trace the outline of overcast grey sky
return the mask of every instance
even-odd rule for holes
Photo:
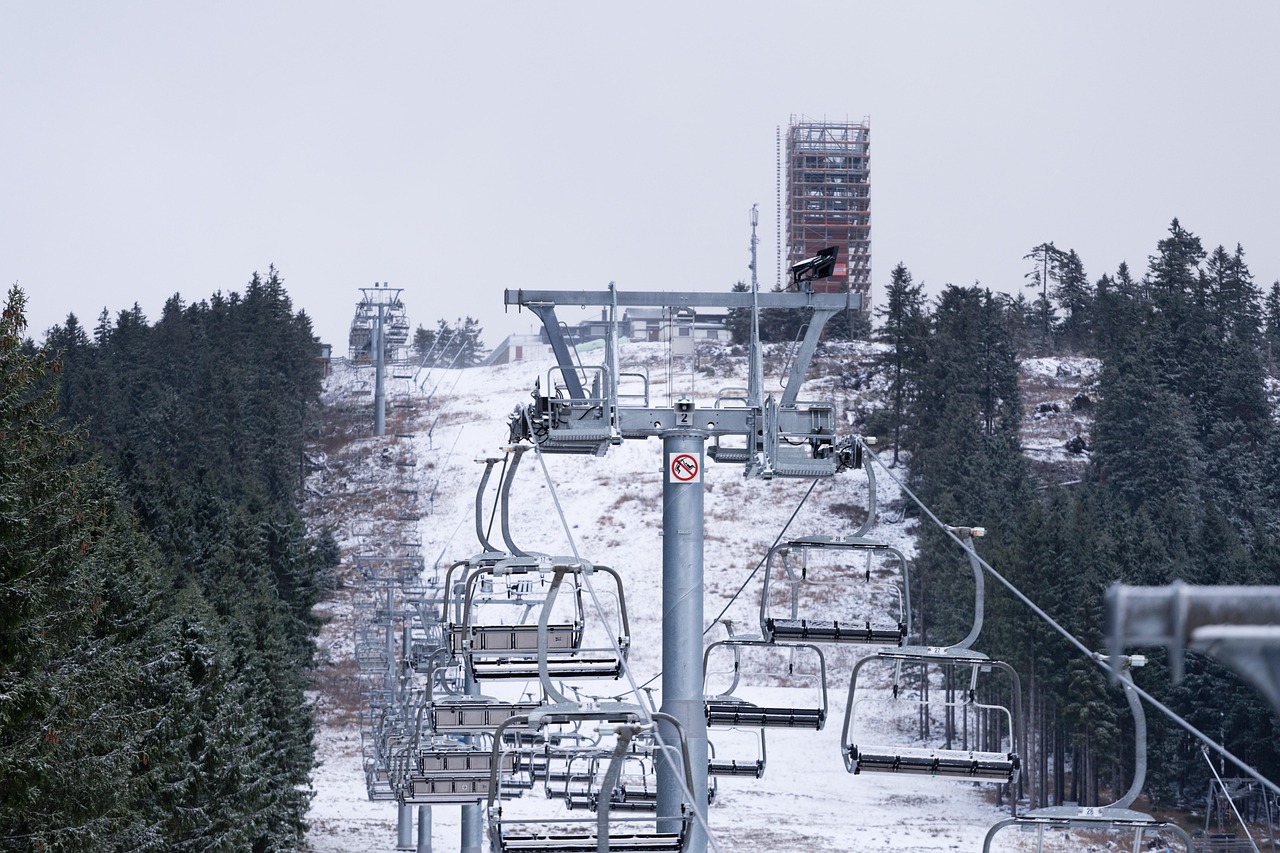
[[[874,298],[900,260],[935,293],[944,283],[1020,287],[1030,246],[1049,240],[1078,251],[1092,280],[1126,259],[1140,272],[1174,215],[1209,246],[1241,243],[1259,286],[1280,278],[1280,38],[1280,2],[765,2],[647,3],[27,2],[0,2],[0,276],[25,288],[35,337],[73,311],[89,326],[104,306],[114,313],[137,302],[152,320],[175,291],[190,301],[242,287],[254,271],[276,264],[295,303],[342,352],[358,288],[381,280],[402,288],[412,323],[475,315],[489,345],[536,322],[530,314],[503,313],[503,288],[720,289],[748,276],[749,208],[761,205],[761,286],[774,284],[775,130],[793,115],[837,119],[871,117]]]

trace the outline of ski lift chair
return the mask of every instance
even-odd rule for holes
[[[598,812],[601,797],[607,798],[609,811],[657,812],[656,767],[650,747],[637,752],[634,739],[631,751],[622,757],[623,765],[611,790],[606,791],[601,787],[602,779],[607,772],[611,756],[608,752],[590,757],[588,764],[588,772],[568,780],[565,792],[566,807],[572,809],[586,808]]]
[[[950,532],[961,540],[973,572],[975,584],[974,620],[968,635],[956,645],[943,647],[910,646],[884,650],[858,661],[853,668],[844,719],[842,754],[847,771],[853,774],[889,772],[981,780],[1012,784],[1020,771],[1021,691],[1019,675],[1010,665],[969,648],[981,632],[984,600],[983,570],[972,545],[972,538],[986,533],[982,528],[952,527]],[[942,746],[876,743],[859,724],[867,719],[902,718],[902,705],[914,706],[914,718],[932,729],[937,711],[941,711],[946,738]],[[1007,674],[1012,708],[979,700],[979,675],[995,671]],[[867,665],[891,670],[891,689],[859,683],[859,676]],[[941,689],[932,682],[941,675],[949,685],[967,673],[968,687]],[[903,677],[904,671],[917,673],[913,684]],[[957,736],[961,741],[960,749],[953,746]],[[874,707],[878,713],[868,714],[866,709]],[[941,702],[933,697],[941,690]]]
[[[492,748],[486,743],[466,744],[450,737],[438,737],[416,750],[412,757],[413,766],[405,773],[405,783],[398,799],[402,805],[475,804],[487,799],[494,774]],[[498,775],[508,783],[502,788],[507,796],[517,796],[522,787],[514,783],[516,764],[514,754],[506,753],[500,759]]]
[[[910,631],[910,608],[904,591],[907,583],[907,565],[904,555],[894,547],[860,537],[839,538],[813,536],[793,539],[775,546],[769,551],[760,608],[761,635],[771,641],[901,646]],[[864,618],[847,618],[846,603],[859,576],[865,585],[861,603],[864,613],[871,609],[872,597],[896,603],[897,621],[874,621]],[[871,562],[875,555],[886,553],[894,556],[902,574],[903,585],[873,580]],[[836,561],[818,565],[812,557],[817,554],[832,555]],[[860,571],[852,564],[855,555],[865,555],[865,568]]]
[[[611,796],[596,797],[596,814],[590,818],[578,818],[504,815],[500,782],[491,786],[488,807],[489,837],[496,853],[593,853],[599,849],[645,853],[682,853],[688,841],[692,815],[686,802],[679,815],[618,815]],[[549,706],[533,714],[514,718],[496,730],[494,744],[495,755],[501,750],[505,728],[509,725],[545,732],[549,727],[586,722],[597,722],[601,733],[613,738],[607,758],[600,758],[596,770],[604,769],[595,790],[612,792],[618,788],[634,741],[647,739],[654,720],[671,725],[680,734],[678,748],[686,789],[694,790],[687,739],[677,720],[662,713],[644,714],[638,706],[620,705],[590,707],[564,704]],[[656,824],[675,823],[675,830],[655,828]]]
[[[1016,672],[1007,664],[967,650],[939,649],[932,651],[886,651],[860,660],[854,667],[846,711],[843,736],[843,755],[847,771],[854,774],[883,772],[916,774],[1013,783],[1019,773],[1018,740],[1020,729],[1020,686]],[[915,719],[928,719],[930,726],[946,724],[936,721],[940,710],[949,717],[956,715],[960,718],[951,728],[964,728],[964,735],[953,734],[945,747],[868,744],[858,724],[867,718],[866,709],[876,707],[875,719],[897,716],[886,709],[889,704],[912,705],[916,712]],[[995,669],[1005,672],[1012,681],[1013,712],[1003,706],[978,700],[978,674]],[[866,665],[887,663],[894,669],[891,696],[880,695],[884,688],[859,688],[858,677]],[[939,672],[968,672],[968,687],[948,692],[926,681]],[[914,689],[903,676],[903,669],[918,669],[918,687]],[[970,748],[967,742],[957,749],[949,743],[957,738],[975,743],[979,748]],[[932,697],[935,692],[944,693],[941,702]]]
[[[580,365],[575,367],[556,366],[548,370],[546,382],[547,394],[543,396],[537,383],[533,392],[534,403],[527,416],[527,424],[516,421],[526,421],[526,414],[519,409],[512,416],[512,436],[529,437],[543,452],[603,455],[610,445],[622,441],[616,429],[616,414],[609,395],[612,379],[606,365]]]
[[[718,463],[733,464],[743,464],[751,461],[756,453],[752,446],[740,446],[736,443],[742,439],[737,437],[734,445],[723,444],[725,438],[717,434],[707,452],[707,456]],[[751,409],[748,388],[723,388],[718,391],[713,407],[718,410],[727,408],[740,409]]]
[[[709,644],[704,654],[704,676],[705,712],[708,725],[727,727],[774,727],[823,729],[827,714],[826,664],[822,651],[816,645],[804,643],[786,644],[765,642],[761,639],[731,638]],[[773,678],[797,679],[811,683],[811,698],[816,699],[807,706],[795,707],[759,705],[735,695],[740,686],[744,672],[743,658],[764,658],[772,667],[764,673]],[[731,669],[726,671],[731,682],[722,693],[709,693],[709,681],[716,676],[725,674],[726,670],[712,670],[716,657],[723,657],[722,651],[731,654]],[[816,671],[797,670],[796,662],[801,656],[817,660]],[[749,669],[752,674],[760,669]]]
[[[492,679],[538,679],[617,678],[621,672],[630,640],[622,580],[615,570],[580,560],[540,558],[534,560],[513,558],[471,571],[467,579],[460,623],[449,626],[452,652],[465,660],[468,670],[477,681]],[[584,646],[584,638],[590,633],[598,639],[605,628],[587,619],[584,595],[588,576],[610,578],[608,596],[616,602],[616,624],[606,627],[609,632],[598,645]],[[567,584],[570,594],[562,598],[558,595]]]
[[[425,696],[419,714],[419,730],[424,726],[430,733],[459,736],[481,733],[491,733],[513,716],[528,714],[544,704],[536,701],[521,702],[505,701],[492,697],[461,692],[462,684],[450,684],[448,677],[440,677],[455,661],[446,649],[440,649],[428,658]],[[443,696],[434,692],[438,686],[447,688]]]
[[[1102,830],[1124,830],[1133,832],[1132,850],[1143,849],[1145,836],[1150,833],[1169,833],[1178,839],[1187,853],[1192,852],[1192,839],[1183,828],[1172,822],[1160,821],[1149,815],[1129,808],[1142,792],[1147,768],[1146,723],[1144,709],[1133,685],[1130,668],[1146,664],[1143,656],[1118,656],[1115,661],[1122,666],[1117,676],[1125,693],[1134,721],[1135,743],[1135,768],[1133,780],[1126,794],[1110,805],[1096,807],[1060,806],[1041,808],[1002,820],[990,828],[984,840],[983,852],[991,853],[993,839],[1008,827],[1036,834],[1037,850],[1043,849],[1046,833],[1052,831],[1064,832],[1071,829]],[[1102,660],[1102,655],[1095,655],[1095,660]]]

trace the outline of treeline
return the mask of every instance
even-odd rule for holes
[[[1207,250],[1175,220],[1139,279],[1124,265],[1090,284],[1077,256],[1046,244],[1033,250],[1035,302],[974,287],[948,287],[931,303],[903,265],[896,267],[879,311],[880,367],[889,384],[888,404],[869,426],[884,437],[893,460],[905,455],[914,491],[945,523],[987,527],[977,550],[1085,645],[1104,650],[1102,593],[1111,583],[1274,584],[1280,581],[1280,436],[1264,393],[1272,344],[1280,330],[1280,283],[1265,298],[1253,282],[1241,248]],[[1021,786],[1033,806],[1110,803],[1128,788],[1133,774],[1133,725],[1123,694],[1100,670],[997,584],[987,583],[986,623],[976,648],[1013,664],[1022,677],[1028,736]],[[1089,463],[1080,482],[1064,484],[1031,471],[1019,443],[1022,408],[1017,380],[1021,355],[1065,352],[1098,357],[1102,362]],[[1238,676],[1201,655],[1188,655],[1184,679],[1174,686],[1163,651],[1137,648],[1152,660],[1134,680],[1271,779],[1280,776],[1280,728],[1269,704]],[[966,636],[972,616],[973,584],[964,553],[931,524],[923,522],[912,584],[925,644],[946,645]],[[1148,715],[1150,761],[1146,790],[1157,804],[1202,804],[1211,776],[1197,742],[1157,712]]]
[[[423,367],[465,368],[478,365],[483,359],[485,348],[481,336],[483,331],[478,321],[469,316],[457,319],[453,325],[441,318],[433,330],[420,325],[416,328],[412,341],[414,357]]]
[[[309,538],[299,511],[305,434],[316,411],[321,377],[309,318],[295,311],[274,268],[265,278],[255,275],[245,290],[187,305],[175,295],[152,325],[135,306],[86,330],[74,316],[50,331],[41,349],[23,341],[23,293],[11,290],[0,333],[0,777],[0,850],[262,851],[303,848],[314,758],[312,717],[305,697],[316,625],[312,612],[338,555],[332,537]]]
[[[790,343],[801,338],[807,329],[809,310],[800,308],[790,309],[772,309],[760,310],[758,323],[760,338],[764,343]],[[866,338],[871,332],[870,313],[863,310],[853,308],[835,313],[823,327],[822,336],[825,341],[846,341]],[[751,312],[749,308],[733,308],[726,311],[725,324],[733,344],[746,345],[750,338]],[[738,281],[730,288],[733,293],[749,293],[751,288],[744,281]],[[847,285],[841,288],[840,293],[848,293]],[[773,287],[772,292],[781,292],[783,288]]]

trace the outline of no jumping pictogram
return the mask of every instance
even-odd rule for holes
[[[700,481],[701,468],[700,461],[696,455],[688,453],[680,453],[669,456],[669,470],[672,480],[679,483],[691,483]]]

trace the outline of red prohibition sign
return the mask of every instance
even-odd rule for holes
[[[671,464],[671,474],[677,481],[686,483],[694,481],[698,475],[699,467],[698,459],[694,455],[688,454],[680,454],[673,457]]]

